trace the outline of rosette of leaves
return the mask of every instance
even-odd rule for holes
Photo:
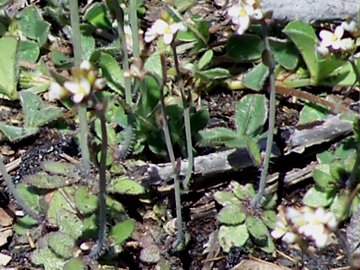
[[[81,183],[80,171],[76,165],[65,162],[55,161],[44,161],[41,165],[42,171],[31,175],[25,176],[22,183],[18,184],[16,188],[28,207],[45,218],[46,224],[52,227],[51,232],[43,233],[42,227],[44,223],[38,224],[37,221],[27,216],[18,220],[15,226],[15,230],[17,234],[24,237],[29,233],[37,243],[37,247],[31,255],[31,259],[34,264],[42,265],[47,269],[86,269],[81,258],[83,254],[79,247],[81,243],[96,239],[99,222],[97,218],[98,198],[94,191],[93,185],[97,179],[89,174],[86,183]],[[116,176],[109,182],[107,189],[110,194],[106,199],[108,222],[115,225],[109,231],[109,238],[110,246],[116,250],[121,250],[121,246],[131,235],[135,227],[135,222],[128,218],[121,203],[114,199],[112,195],[121,194],[138,195],[144,193],[143,186],[123,176]]]
[[[237,182],[230,182],[230,191],[219,191],[214,194],[215,200],[223,207],[218,214],[218,220],[221,224],[219,229],[218,238],[220,245],[225,252],[229,252],[232,247],[242,247],[247,244],[250,239],[253,243],[264,251],[270,253],[274,251],[275,247],[269,232],[269,229],[273,229],[275,227],[276,219],[276,215],[274,211],[268,209],[271,209],[275,202],[274,200],[263,199],[264,210],[263,211],[252,206],[252,203],[256,195],[255,190],[252,184],[241,185]]]
[[[122,145],[126,138],[131,136],[132,140],[130,149],[132,154],[137,154],[142,153],[146,144],[153,153],[165,155],[167,153],[165,140],[158,140],[163,137],[163,133],[161,125],[159,123],[160,110],[159,106],[160,94],[159,86],[156,80],[151,76],[147,76],[142,80],[137,82],[139,86],[139,97],[131,112],[129,106],[123,101],[119,99],[110,101],[106,115],[107,122],[109,127],[117,127],[108,129],[108,136],[109,146],[113,149],[117,149],[119,144]],[[173,96],[166,98],[166,113],[172,142],[175,148],[186,157],[186,148],[185,127],[183,117],[183,113],[184,109],[180,97]],[[100,66],[110,88],[119,92],[123,84],[123,79],[120,67],[113,56],[106,53],[102,53],[100,59]],[[205,127],[209,119],[209,115],[207,110],[203,108],[197,110],[193,105],[190,109],[190,114],[191,130],[194,138],[196,138],[199,131]],[[154,54],[148,58],[145,64],[145,69],[160,76],[161,72],[160,55]],[[95,131],[100,135],[100,124],[98,120],[95,124]],[[134,127],[130,127],[128,118],[132,116],[135,122]],[[106,95],[114,95],[109,93],[103,93]]]
[[[357,158],[357,146],[354,139],[350,138],[342,142],[335,151],[326,151],[317,155],[318,164],[313,171],[314,186],[307,191],[303,199],[304,204],[313,207],[329,207],[338,219],[347,219],[356,209],[360,202],[360,195],[356,193],[350,205],[347,206],[351,191],[354,187],[354,183],[351,182],[353,178],[357,179],[360,175],[359,168],[354,168],[355,162]]]
[[[268,111],[267,104],[267,100],[264,95],[256,94],[250,94],[243,97],[237,104],[235,110],[235,120],[236,130],[220,127],[203,130],[199,132],[201,139],[200,144],[205,145],[219,146],[224,145],[228,147],[241,148],[247,148],[256,166],[261,166],[261,161],[260,150],[258,142],[262,137],[262,130],[267,118]]]
[[[20,91],[20,101],[21,103],[24,122],[22,126],[16,126],[1,122],[0,123],[0,130],[7,139],[12,142],[15,142],[37,133],[40,127],[45,125],[59,118],[63,113],[63,109],[57,107],[46,103],[37,95],[29,91]]]

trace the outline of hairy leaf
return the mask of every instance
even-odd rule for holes
[[[245,224],[240,224],[242,225],[232,226],[228,226],[222,225],[219,230],[218,237],[219,243],[222,248],[224,252],[229,252],[232,246],[233,247],[242,247],[247,241],[249,237],[249,234],[247,228]]]

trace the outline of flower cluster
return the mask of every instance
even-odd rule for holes
[[[64,82],[62,85],[57,82],[53,81],[50,86],[49,93],[49,100],[59,100],[68,97],[72,97],[73,103],[81,103],[91,94],[92,90],[97,90],[102,89],[105,85],[105,81],[101,78],[97,78],[96,70],[93,70],[89,61],[83,61],[78,69],[72,69],[72,75],[70,80]]]
[[[283,238],[281,239],[288,243],[294,243],[302,238],[306,238],[312,240],[317,248],[323,248],[327,243],[332,230],[336,229],[336,219],[333,213],[325,211],[322,207],[315,209],[305,206],[299,210],[293,207],[289,207],[285,210],[279,211],[278,219],[276,223],[276,227],[271,234],[276,239]]]
[[[341,25],[335,28],[334,32],[327,30],[320,30],[319,36],[321,40],[317,48],[318,52],[322,55],[329,55],[330,51],[335,52],[342,52],[351,51],[355,49],[355,43],[353,39],[349,37],[347,38],[343,38],[345,30],[351,33],[355,33],[356,29],[356,24],[354,23],[343,22]]]
[[[261,20],[263,17],[263,13],[261,9],[260,8],[260,4],[259,0],[241,0],[236,4],[235,4],[229,8],[227,12],[232,22],[236,27],[236,33],[240,35],[242,35],[249,27],[252,20]]]
[[[145,33],[145,39],[144,37],[145,42],[149,43],[150,42],[157,38],[158,36],[162,36],[165,45],[170,45],[172,42],[178,31],[185,31],[188,29],[187,28],[184,24],[180,22],[176,23],[169,23],[163,19],[159,19],[154,22],[154,23]]]

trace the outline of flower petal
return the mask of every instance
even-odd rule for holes
[[[340,26],[337,26],[334,32],[334,35],[339,39],[341,39],[344,33],[344,28]]]
[[[170,45],[173,39],[173,34],[171,33],[165,33],[163,37],[164,43],[164,44],[169,45]]]
[[[168,23],[161,19],[157,19],[159,20],[156,20],[152,27],[154,30],[158,35],[162,35],[165,34],[166,30],[168,29],[169,25]]]

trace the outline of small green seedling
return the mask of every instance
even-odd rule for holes
[[[275,247],[270,235],[269,230],[274,228],[276,220],[276,213],[272,210],[266,210],[262,211],[256,208],[252,207],[252,202],[256,195],[255,190],[252,184],[241,185],[237,182],[230,182],[230,191],[220,191],[215,193],[214,196],[216,201],[223,206],[223,207],[218,214],[218,219],[221,225],[219,229],[218,238],[220,245],[225,252],[229,252],[232,247],[243,247],[251,239],[253,243],[264,251],[270,253],[274,251]],[[265,209],[269,209],[274,205],[274,200],[269,201],[264,198],[263,203]]]

